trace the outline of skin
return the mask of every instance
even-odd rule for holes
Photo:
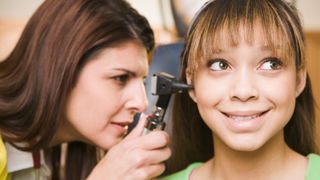
[[[264,44],[261,31],[255,31],[253,43],[245,42],[243,34],[238,46],[230,46],[227,44],[223,44],[220,51],[215,53],[212,58],[200,65],[193,76],[187,73],[187,78],[189,83],[193,82],[195,89],[189,93],[192,98],[197,104],[200,113],[205,122],[213,133],[215,157],[196,170],[192,175],[192,179],[245,179],[280,179],[303,179],[307,163],[307,159],[292,150],[285,144],[283,128],[289,121],[293,113],[295,104],[296,97],[301,93],[305,85],[306,74],[304,69],[297,72],[293,58],[286,61],[279,57],[280,48],[274,52]]]
[[[145,123],[146,117],[143,116],[136,128],[124,138],[127,133],[127,127],[132,122],[134,114],[138,112],[144,112],[147,107],[147,101],[144,84],[144,80],[148,72],[148,57],[145,49],[139,42],[126,42],[115,47],[104,49],[84,66],[80,73],[78,80],[68,99],[66,107],[66,120],[59,130],[54,143],[68,142],[73,141],[81,141],[98,146],[108,152],[90,174],[89,179],[123,179],[148,179],[160,175],[164,170],[164,166],[162,162],[169,158],[171,151],[167,146],[169,137],[166,132],[153,132],[145,136],[141,136],[142,131]]]
[[[97,145],[104,149],[108,149],[121,140],[125,134],[127,126],[132,122],[135,113],[145,111],[147,106],[147,99],[143,82],[148,70],[147,52],[143,47],[136,43],[127,43],[116,47],[105,49],[85,65],[80,74],[76,85],[69,96],[66,113],[68,131],[61,131],[67,133],[62,136],[66,141],[73,141],[78,140]]]

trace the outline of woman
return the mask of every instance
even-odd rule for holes
[[[7,172],[6,165],[7,160],[5,147],[2,140],[1,135],[0,137],[0,179],[6,180],[8,176]]]
[[[146,119],[141,120],[136,128],[125,137],[128,127],[136,113],[145,111],[147,104],[143,81],[148,71],[148,64],[154,44],[153,33],[146,19],[123,0],[47,0],[42,4],[29,21],[18,43],[12,52],[0,65],[0,132],[8,147],[8,171],[13,179],[25,178],[78,179],[149,179],[160,175],[164,170],[163,162],[170,156],[170,151],[167,145],[169,136],[164,132],[153,132],[144,136],[140,136]],[[13,158],[18,156],[26,157],[26,167],[16,167],[22,162],[21,158],[16,162]],[[66,157],[62,156],[61,146],[64,142],[68,143],[64,151],[67,151]],[[31,152],[33,154],[21,152],[20,150]]]
[[[309,79],[306,70],[306,64],[303,33],[297,10],[284,1],[276,0],[246,0],[242,1],[234,0],[227,1],[221,0],[210,1],[202,7],[190,27],[182,57],[182,68],[180,76],[181,81],[194,85],[194,89],[186,93],[177,95],[173,111],[172,150],[173,154],[168,163],[168,172],[181,171],[163,179],[247,179],[320,179],[320,157],[316,154],[314,103]]]

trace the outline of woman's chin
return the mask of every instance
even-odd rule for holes
[[[110,149],[114,146],[121,142],[124,139],[122,138],[113,138],[115,139],[110,139],[106,141],[106,140],[94,143],[90,143],[93,144],[96,146],[105,150],[109,150]]]

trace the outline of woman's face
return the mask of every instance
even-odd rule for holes
[[[283,139],[283,129],[290,119],[294,111],[296,98],[304,88],[305,82],[305,71],[302,70],[297,73],[293,59],[285,61],[279,57],[269,48],[262,41],[261,32],[254,35],[255,40],[251,43],[247,43],[242,39],[237,46],[222,46],[221,51],[216,53],[209,59],[198,67],[193,77],[186,75],[190,84],[192,77],[195,89],[189,93],[192,98],[197,104],[200,113],[205,122],[213,132],[215,143],[220,142],[228,147],[238,151],[253,151],[258,149],[264,145],[272,139]]]
[[[74,141],[74,140],[87,142],[98,146],[105,149],[109,148],[120,141],[126,133],[128,125],[132,122],[134,113],[146,111],[147,103],[144,84],[144,79],[148,72],[148,66],[147,53],[144,47],[138,43],[128,42],[112,48],[108,48],[104,50],[86,64],[80,73],[78,80],[67,101],[66,113],[67,123],[61,129],[62,135],[59,136],[66,141]]]

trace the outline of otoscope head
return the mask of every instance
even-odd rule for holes
[[[160,72],[153,75],[151,85],[151,91],[153,95],[167,95],[175,93],[180,93],[182,92],[194,88],[192,87],[194,86],[183,83],[177,81],[174,76],[164,72]]]
[[[164,72],[160,72],[153,75],[151,85],[151,91],[153,95],[159,95],[157,102],[155,106],[156,108],[154,112],[147,118],[147,124],[143,133],[144,134],[154,130],[163,130],[165,126],[164,117],[167,108],[170,100],[171,95],[174,93],[179,93],[185,90],[190,90],[188,89],[194,88],[193,87],[184,83],[181,83],[176,80],[175,77],[169,74]]]

